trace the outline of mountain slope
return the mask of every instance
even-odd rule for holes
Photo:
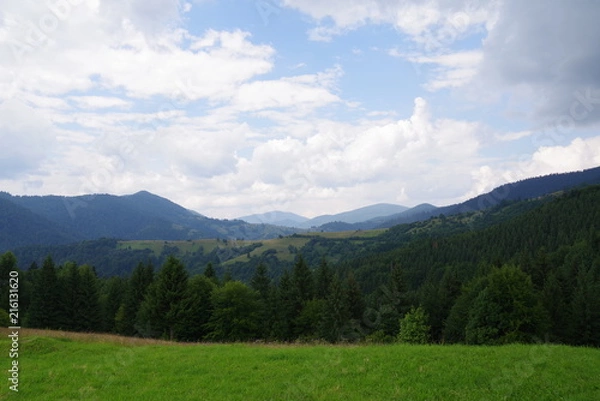
[[[600,166],[582,171],[549,175],[527,179],[500,186],[489,192],[460,203],[409,215],[398,214],[390,217],[376,227],[381,228],[388,228],[395,225],[425,220],[431,217],[442,214],[446,216],[481,210],[498,205],[504,201],[510,201],[531,199],[585,185],[600,184]]]
[[[253,224],[268,224],[287,227],[299,227],[305,222],[309,221],[309,219],[294,213],[279,211],[270,212],[239,217],[238,219]]]
[[[238,220],[222,220],[209,218],[184,208],[166,199],[147,192],[141,192],[124,196],[104,195],[88,195],[72,197],[52,196],[15,196],[5,193],[0,193],[0,216],[4,216],[4,224],[0,227],[1,249],[8,249],[19,246],[41,244],[62,244],[75,241],[96,239],[100,238],[181,240],[207,238],[262,239],[291,234],[294,230],[266,225],[254,225]],[[12,234],[15,230],[19,232],[19,237]]]
[[[353,210],[332,215],[323,215],[313,218],[301,225],[302,228],[318,227],[327,223],[338,222],[351,224],[358,223],[380,217],[388,216],[403,212],[409,209],[408,207],[399,205],[383,203],[375,204]]]
[[[44,218],[39,216],[27,209],[13,203],[7,199],[5,193],[0,193],[0,250],[8,249],[12,247],[24,246],[34,242],[54,245],[67,242],[73,242],[81,239],[80,237],[62,230],[54,223]]]

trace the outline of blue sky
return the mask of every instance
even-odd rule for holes
[[[290,211],[310,217],[385,202],[412,206],[425,202],[441,205],[462,201],[506,182],[544,174],[584,169],[600,165],[600,92],[599,3],[594,1],[440,0],[328,0],[51,0],[47,2],[8,1],[0,9],[0,189],[22,195],[106,193],[128,194],[146,189],[211,217],[228,218],[274,210]]]

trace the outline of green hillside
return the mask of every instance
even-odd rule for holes
[[[497,347],[388,345],[334,346],[327,345],[227,344],[173,344],[106,336],[23,330],[20,340],[18,393],[11,391],[6,381],[0,388],[0,398],[10,400],[158,400],[248,401],[259,400],[461,400],[600,400],[600,350],[551,345],[514,345]],[[4,330],[0,344],[6,350],[10,346]]]

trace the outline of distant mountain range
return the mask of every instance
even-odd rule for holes
[[[308,229],[315,228],[324,231],[343,231],[361,229],[388,228],[395,225],[425,220],[441,214],[448,216],[473,211],[483,210],[506,201],[526,200],[539,197],[556,192],[584,185],[600,184],[600,167],[582,171],[536,177],[500,186],[491,191],[461,203],[442,207],[437,207],[426,203],[410,208],[404,206],[382,203],[338,214],[319,216],[311,219],[291,213],[281,212],[275,212],[239,217],[240,220],[255,223],[263,222],[276,225]]]
[[[269,225],[256,225],[237,220],[227,220],[213,219],[184,208],[166,199],[145,191],[130,195],[123,196],[105,195],[88,195],[72,197],[54,196],[13,196],[5,192],[0,192],[0,251],[21,246],[40,244],[53,245],[102,238],[179,240],[209,238],[262,239],[291,234],[295,231],[288,228]]]
[[[307,229],[313,228],[317,228],[325,224],[335,222],[349,223],[350,224],[363,222],[369,220],[398,214],[408,210],[408,207],[399,205],[383,203],[380,203],[333,215],[321,215],[310,219],[293,213],[277,211],[240,217],[237,219],[256,224],[270,224],[288,227]]]
[[[114,238],[126,240],[180,240],[210,238],[259,240],[288,235],[306,230],[335,231],[380,228],[387,228],[399,224],[425,220],[441,214],[448,216],[471,211],[476,211],[495,206],[503,202],[535,198],[575,187],[600,183],[600,167],[583,171],[532,178],[501,186],[490,192],[458,204],[441,207],[423,204],[410,208],[404,206],[384,203],[369,206],[333,215],[324,215],[309,219],[292,213],[277,211],[230,220],[213,219],[187,209],[163,198],[145,191],[125,196],[103,195],[88,195],[72,197],[56,196],[14,196],[5,192],[0,192],[0,252],[29,245],[55,245],[102,238]]]

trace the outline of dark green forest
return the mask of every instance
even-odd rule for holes
[[[8,325],[8,272],[19,271],[19,315],[22,326],[90,332],[105,332],[182,341],[272,341],[383,342],[497,344],[517,342],[549,342],[600,347],[600,186],[592,186],[528,201],[508,200],[484,211],[474,211],[454,216],[439,215],[422,222],[398,225],[373,238],[339,239],[313,238],[297,252],[294,262],[281,262],[273,252],[250,258],[244,263],[221,267],[217,256],[194,260],[166,250],[159,257],[143,252],[110,253],[112,239],[94,244],[108,254],[131,266],[124,275],[120,269],[100,275],[88,258],[81,266],[76,261],[57,264],[51,255],[30,266],[21,266],[15,253],[9,251],[0,256],[2,317]]]

